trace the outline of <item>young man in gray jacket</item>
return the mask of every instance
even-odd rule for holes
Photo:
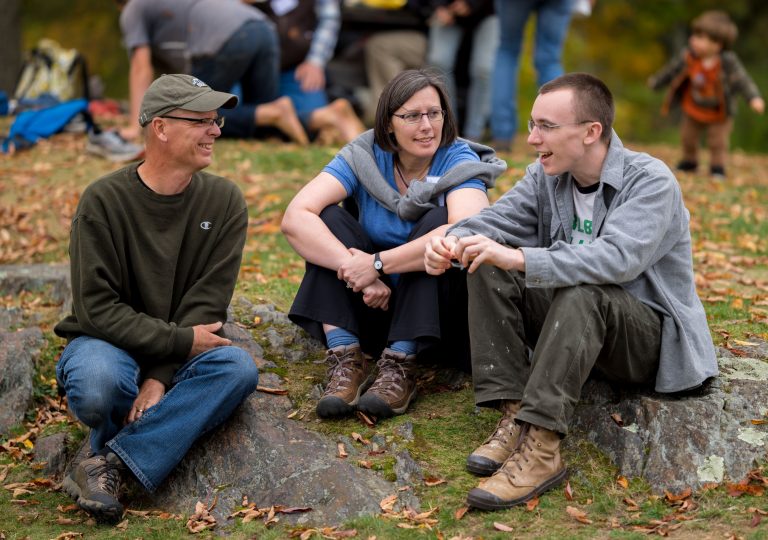
[[[529,142],[540,158],[528,167],[524,178],[492,206],[453,226],[444,237],[432,237],[425,254],[427,273],[440,274],[456,260],[469,271],[469,312],[473,376],[476,404],[501,408],[503,415],[494,433],[466,459],[469,471],[489,477],[469,493],[468,505],[490,511],[519,505],[561,482],[567,472],[558,450],[585,382],[593,368],[613,382],[654,385],[658,392],[676,392],[696,387],[718,373],[714,349],[701,303],[694,288],[689,218],[678,183],[666,164],[646,154],[627,150],[613,130],[614,107],[611,92],[601,80],[581,72],[559,77],[541,87],[529,121]]]

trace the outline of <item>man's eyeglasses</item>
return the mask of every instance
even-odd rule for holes
[[[545,135],[555,130],[566,126],[579,125],[593,122],[589,120],[571,123],[558,124],[544,123],[536,123],[533,119],[529,119],[527,125],[529,133],[532,133],[534,128],[538,129],[540,133]]]
[[[183,117],[168,115],[160,116],[160,118],[173,119],[187,121],[195,124],[201,126],[212,127],[214,124],[221,128],[225,125],[225,117],[221,116],[213,118],[197,118]]]
[[[407,124],[413,124],[420,123],[423,116],[426,116],[430,123],[437,123],[442,121],[446,111],[442,109],[433,109],[425,113],[415,112],[411,112],[400,114],[393,113],[393,116],[400,118]]]

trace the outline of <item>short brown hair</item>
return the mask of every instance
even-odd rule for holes
[[[442,129],[442,134],[440,146],[448,146],[456,140],[458,133],[456,121],[442,76],[437,72],[426,69],[412,69],[402,71],[391,80],[382,91],[378,103],[375,116],[374,131],[374,140],[383,150],[394,153],[398,151],[396,140],[390,130],[391,121],[394,113],[417,92],[430,86],[436,89],[440,99],[441,108],[445,110]]]
[[[692,33],[700,33],[704,34],[714,41],[719,42],[724,50],[732,47],[738,35],[738,30],[735,24],[726,12],[718,10],[711,10],[703,13],[693,20],[691,24]]]
[[[563,89],[569,89],[573,91],[573,107],[578,121],[596,121],[601,123],[603,129],[601,139],[604,143],[609,143],[612,136],[612,128],[615,115],[614,103],[612,95],[606,84],[593,75],[586,73],[569,73],[556,78],[543,85],[539,90],[540,95]]]

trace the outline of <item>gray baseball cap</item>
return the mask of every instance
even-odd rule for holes
[[[143,127],[149,124],[153,118],[164,115],[176,109],[183,109],[196,112],[207,112],[216,110],[220,108],[234,108],[238,102],[238,97],[232,94],[215,91],[198,78],[184,74],[166,74],[156,79],[145,92],[140,109],[139,124]]]

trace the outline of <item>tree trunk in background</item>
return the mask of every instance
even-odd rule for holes
[[[15,87],[21,64],[21,0],[0,0],[0,36],[2,36],[2,47],[0,47],[0,90],[4,91],[10,96]]]

